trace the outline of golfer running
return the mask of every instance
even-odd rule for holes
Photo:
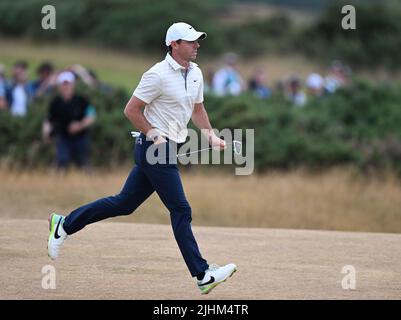
[[[191,228],[191,209],[186,199],[175,159],[169,158],[170,148],[177,150],[187,137],[186,129],[190,118],[206,137],[214,149],[224,150],[226,143],[214,134],[203,104],[203,77],[201,71],[193,61],[197,58],[197,51],[200,46],[198,41],[206,38],[207,34],[203,32],[197,32],[191,25],[181,22],[172,24],[167,31],[165,40],[169,51],[164,60],[156,64],[145,73],[125,108],[124,113],[134,126],[142,132],[136,140],[135,149],[135,165],[129,175],[119,195],[103,198],[78,208],[65,217],[54,213],[49,216],[50,232],[48,243],[48,256],[55,260],[66,237],[79,231],[89,224],[112,217],[131,214],[155,191],[169,211],[175,239],[191,275],[197,278],[197,284],[202,294],[207,294],[217,285],[231,276],[236,270],[236,265],[230,264],[220,267],[216,265],[209,265],[200,252]],[[155,163],[149,160],[148,148],[158,148],[162,146],[167,148],[165,162]]]

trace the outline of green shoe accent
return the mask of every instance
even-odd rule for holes
[[[218,285],[219,285],[219,284],[224,282],[234,274],[237,270],[238,269],[234,269],[233,271],[225,280],[212,284],[211,285],[204,288],[200,288],[202,296],[203,294],[207,294]]]
[[[204,287],[206,288],[201,289],[201,294],[207,294],[214,288],[219,284],[222,282],[218,282],[220,283],[216,283],[209,285],[211,286]]]
[[[55,227],[57,223],[56,224],[57,219],[60,215],[55,214],[57,213],[52,213],[51,215],[49,227],[50,231],[48,239],[48,245],[52,237],[54,237],[55,231]],[[50,258],[49,252],[48,255]]]

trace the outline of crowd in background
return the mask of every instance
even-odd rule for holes
[[[315,73],[309,74],[305,80],[296,75],[281,80],[272,85],[268,84],[268,75],[263,68],[256,69],[247,81],[237,68],[238,58],[235,53],[227,53],[224,58],[224,65],[214,72],[207,71],[205,77],[205,93],[220,96],[235,96],[249,92],[262,99],[268,99],[275,93],[283,95],[296,106],[304,106],[310,97],[320,97],[334,92],[348,83],[351,73],[350,68],[339,61],[334,61],[329,67],[326,75]],[[32,80],[28,79],[28,64],[24,61],[17,61],[11,71],[11,78],[7,79],[5,75],[5,69],[0,63],[0,110],[8,110],[13,116],[25,116],[29,106],[35,99],[54,93],[56,88],[56,78],[59,73],[50,62],[44,62],[36,69],[36,79]],[[95,72],[77,64],[66,68],[85,84],[107,93],[112,92],[112,87],[100,81]]]
[[[62,70],[56,71],[53,65],[48,62],[42,63],[37,69],[37,78],[29,81],[27,72],[28,64],[24,61],[18,61],[13,65],[12,78],[9,82],[5,77],[4,67],[0,67],[0,109],[4,111],[8,110],[15,117],[27,117],[29,107],[34,100],[45,96],[49,96],[49,103],[42,127],[42,138],[47,143],[54,143],[57,168],[64,171],[72,161],[80,168],[88,169],[88,164],[90,144],[89,127],[94,123],[96,116],[95,108],[87,97],[83,96],[76,92],[76,81],[79,79],[87,85],[109,93],[113,88],[98,80],[95,73],[79,65],[74,65]]]
[[[0,63],[0,113],[9,111],[15,117],[25,117],[32,102],[40,98],[47,96],[51,98],[41,132],[45,142],[54,142],[56,154],[57,167],[64,170],[72,160],[80,167],[87,167],[90,144],[88,130],[95,120],[96,112],[94,107],[88,99],[76,93],[76,81],[79,80],[88,86],[106,93],[111,93],[113,88],[99,80],[95,72],[77,64],[68,67],[62,70],[56,70],[51,62],[43,62],[36,70],[36,78],[31,81],[28,77],[28,64],[24,61],[17,61],[12,67],[10,80],[6,78],[4,67]],[[235,53],[227,53],[224,58],[224,64],[214,72],[207,72],[204,80],[205,88],[205,94],[220,96],[237,96],[244,93],[251,93],[261,99],[270,99],[273,94],[281,94],[296,106],[304,106],[309,98],[331,94],[348,83],[351,72],[349,68],[338,61],[334,61],[330,66],[326,75],[312,73],[304,80],[297,76],[292,76],[276,83],[273,87],[268,85],[268,78],[265,70],[261,68],[255,70],[251,77],[246,81],[237,68],[238,58]]]
[[[0,110],[6,111],[7,110],[14,116],[18,116],[22,117],[26,116],[29,107],[33,101],[39,98],[53,94],[57,91],[57,76],[63,71],[69,71],[73,73],[75,78],[80,80],[87,85],[107,93],[112,92],[112,87],[100,81],[94,71],[86,68],[78,64],[69,66],[62,70],[56,70],[51,62],[44,62],[37,67],[36,72],[36,78],[32,80],[28,76],[28,63],[24,61],[17,61],[13,66],[11,72],[11,77],[7,79],[4,66],[0,64]]]
[[[215,72],[209,71],[206,76],[205,87],[207,93],[219,96],[227,96],[229,95],[236,96],[249,91],[259,98],[264,99],[269,99],[273,93],[282,94],[296,106],[304,106],[310,97],[321,97],[328,94],[331,94],[348,83],[351,73],[350,68],[339,61],[333,61],[326,75],[322,75],[318,73],[310,73],[304,81],[298,76],[294,75],[286,79],[278,81],[273,87],[268,85],[267,71],[261,68],[255,69],[250,79],[246,81],[237,68],[238,56],[234,53],[227,53],[224,59],[224,65]]]

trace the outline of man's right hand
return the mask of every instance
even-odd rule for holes
[[[154,144],[159,144],[168,142],[166,140],[160,133],[157,129],[153,128],[146,133],[147,138],[154,142]]]

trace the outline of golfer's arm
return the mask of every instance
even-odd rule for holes
[[[201,129],[201,132],[207,137],[205,138],[209,138],[210,134],[214,134],[213,130],[212,132],[212,127],[209,120],[208,115],[203,103],[197,103],[199,104],[195,104],[191,119],[194,124],[197,128]]]
[[[133,95],[127,104],[124,110],[125,115],[133,125],[136,128],[142,132],[146,134],[152,129],[152,125],[148,122],[143,113],[143,110],[146,105],[147,104],[143,101],[134,96]]]

